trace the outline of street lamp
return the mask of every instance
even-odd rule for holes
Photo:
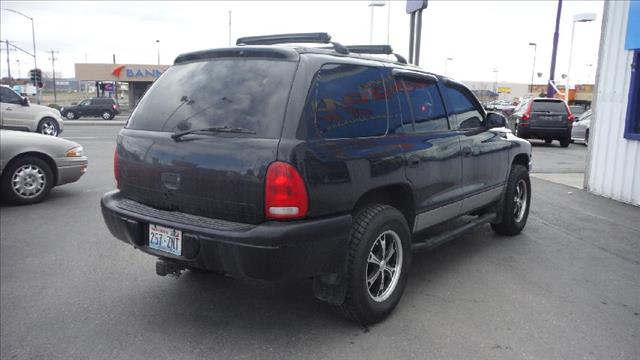
[[[157,45],[157,64],[160,65],[160,49],[159,44],[160,40],[155,40],[155,41]]]
[[[534,79],[535,66],[536,60],[537,44],[533,42],[530,42],[529,45],[534,47],[533,60],[532,70],[531,75],[531,84],[530,93],[533,93]]]
[[[495,74],[494,91],[497,95],[498,91],[497,87],[498,79],[498,74],[499,70],[496,68],[494,68],[493,71]],[[499,93],[498,96],[499,98]]]
[[[4,8],[3,10],[12,12],[16,14],[20,15],[30,20],[31,21],[32,29],[33,54],[34,62],[34,68],[37,69],[36,50],[35,34],[34,25],[34,19],[18,11],[12,9]],[[38,89],[37,84],[34,84],[36,88],[36,101],[39,105],[40,103],[40,93]]]
[[[448,76],[447,75],[448,62],[453,60],[453,58],[449,57],[448,56],[445,60],[445,63],[444,76]]]
[[[570,50],[568,67],[566,80],[565,93],[565,101],[568,105],[569,99],[569,82],[571,67],[572,56],[575,27],[576,22],[590,22],[596,19],[596,13],[583,13],[581,14],[576,14],[573,18],[571,39],[570,46]]]
[[[386,2],[383,0],[371,0],[368,5],[371,9],[370,26],[370,36],[369,43],[373,45],[373,34],[374,14],[374,8],[377,7],[382,7],[386,5]]]

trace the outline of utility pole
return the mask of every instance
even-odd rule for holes
[[[54,103],[57,103],[57,97],[56,84],[55,65],[55,60],[58,60],[55,56],[56,53],[59,53],[59,51],[50,50],[51,56],[50,61],[51,59],[52,65],[52,71],[53,83],[54,99]]]
[[[558,0],[557,12],[555,29],[553,41],[553,47],[549,79],[549,82],[547,86],[547,98],[554,98],[554,89],[551,83],[554,81],[555,76],[555,72],[557,49],[559,37],[559,29],[561,16],[562,6],[562,0]]]
[[[228,46],[231,46],[231,39],[232,37],[231,32],[232,16],[232,12],[230,9],[228,12],[229,19],[228,24]]]
[[[10,85],[12,85],[10,68],[9,49],[9,41],[7,40],[5,40],[6,50],[7,62],[8,80]]]
[[[115,102],[118,103],[117,88],[118,84],[116,79],[114,82],[114,94]],[[113,55],[113,63],[115,66],[116,62],[116,57],[114,53]]]

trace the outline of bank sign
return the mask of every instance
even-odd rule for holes
[[[139,67],[124,65],[119,65],[113,69],[112,74],[113,75],[120,79],[134,79],[138,80],[147,79],[155,80],[162,74],[164,70],[159,68],[147,67]]]

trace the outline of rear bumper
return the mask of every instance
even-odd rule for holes
[[[268,280],[273,280],[339,273],[344,272],[348,238],[352,220],[350,214],[328,218],[290,222],[267,222],[257,225],[245,224],[200,217],[182,213],[155,209],[125,198],[116,190],[105,194],[101,201],[102,212],[106,224],[113,236],[149,254],[187,266],[228,273],[235,277]],[[152,249],[148,245],[148,228],[150,223],[181,229],[183,233],[182,256],[177,256]]]
[[[518,136],[525,138],[543,138],[541,139],[550,138],[558,139],[563,138],[570,138],[571,134],[572,127],[551,128],[522,126],[518,124]]]

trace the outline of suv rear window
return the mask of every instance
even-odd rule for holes
[[[236,128],[244,128],[256,133],[257,137],[278,138],[280,134],[289,92],[297,64],[289,61],[257,59],[226,58],[213,60],[185,63],[172,66],[157,80],[144,96],[131,116],[127,128],[141,130],[176,132],[201,128],[226,126]]]
[[[566,113],[566,108],[564,102],[560,101],[555,101],[535,100],[532,105],[532,112],[559,112]]]

